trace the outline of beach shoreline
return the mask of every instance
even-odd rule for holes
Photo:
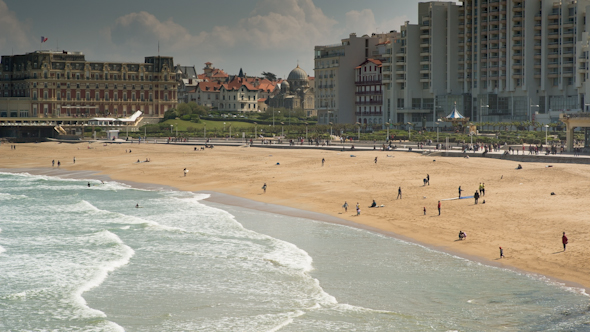
[[[121,151],[113,158],[113,149],[122,150],[121,146],[107,146],[99,154],[92,149],[84,150],[71,146],[60,146],[54,143],[44,143],[55,145],[56,151],[48,151],[49,149],[40,149],[41,144],[18,145],[20,150],[25,147],[35,150],[18,157],[5,154],[0,159],[1,171],[13,173],[26,172],[31,174],[55,176],[65,178],[111,180],[127,184],[135,188],[154,190],[182,190],[208,194],[211,196],[206,200],[227,205],[235,205],[275,213],[335,223],[376,232],[430,248],[487,265],[508,269],[518,272],[547,277],[551,280],[570,287],[587,289],[590,282],[585,278],[578,277],[586,270],[587,265],[570,267],[571,271],[564,269],[565,273],[553,273],[555,268],[547,268],[547,264],[537,264],[533,261],[527,264],[509,259],[501,261],[493,259],[491,255],[481,254],[481,247],[487,248],[493,245],[479,241],[473,245],[468,242],[476,240],[473,231],[466,231],[470,236],[467,241],[459,243],[455,240],[443,241],[429,234],[417,234],[414,227],[406,227],[404,222],[388,223],[386,215],[369,215],[374,212],[366,208],[367,199],[358,199],[363,201],[363,215],[359,218],[342,214],[333,206],[330,211],[326,211],[324,202],[316,202],[298,188],[292,191],[296,197],[286,198],[285,194],[279,195],[272,193],[278,186],[279,180],[271,180],[268,193],[263,196],[258,188],[261,184],[252,189],[252,183],[240,183],[230,176],[222,182],[205,179],[196,184],[182,182],[182,167],[174,167],[177,174],[172,178],[150,177],[166,169],[170,169],[170,165],[176,161],[186,166],[187,162],[179,159],[193,159],[192,153],[187,157],[188,147],[172,147],[150,144],[141,146],[152,160],[159,160],[170,152],[176,154],[175,158],[159,164],[158,170],[154,170],[142,176],[135,174],[131,176],[126,173],[134,172],[133,167],[140,166],[135,163],[128,165],[121,165],[112,161],[121,161]],[[226,153],[238,155],[231,158],[243,159],[244,155],[256,154],[260,160],[249,162],[262,163],[268,168],[272,164],[264,160],[266,153],[281,154],[280,159],[284,159],[288,155],[314,155],[308,158],[316,159],[323,155],[334,159],[336,152],[314,151],[297,152],[293,151],[264,151],[264,149],[249,150],[241,147],[216,148],[214,152],[221,150]],[[76,154],[77,161],[75,165],[71,162],[63,163],[60,169],[41,166],[50,162],[49,156],[62,153]],[[212,153],[197,152],[198,163],[213,164],[228,157],[228,154],[220,159]],[[385,152],[357,152],[366,155],[371,164],[374,153],[384,157]],[[385,196],[393,202],[387,203],[386,208],[395,203],[394,189]],[[396,207],[400,215],[408,214],[401,205]],[[404,156],[400,152],[394,156],[415,159],[421,156]],[[109,160],[108,166],[101,165],[99,161],[103,157]],[[425,203],[414,197],[407,200],[415,204],[417,199],[420,206]],[[188,164],[193,170],[188,177],[198,174],[193,165]],[[447,162],[444,157],[437,157],[442,164]],[[429,202],[429,212],[437,209]],[[282,179],[286,183],[291,180],[292,175]],[[334,205],[339,206],[343,203],[338,199]],[[350,208],[353,209],[355,202],[349,201]],[[318,162],[313,169],[322,169]],[[444,202],[443,209],[444,214],[446,206],[451,204]],[[409,222],[415,221],[416,216],[411,216]],[[375,209],[381,213],[389,209]],[[332,182],[324,173],[325,181]],[[96,161],[87,163],[89,157]],[[133,150],[139,150],[139,146],[133,146]],[[210,172],[219,175],[220,170]],[[212,158],[203,162],[205,156]],[[576,257],[585,254],[576,252]],[[469,247],[458,246],[469,243]],[[366,196],[360,191],[358,196]],[[427,217],[435,217],[432,212]],[[374,195],[381,201],[380,195]],[[389,210],[389,214],[398,212]],[[286,190],[291,189],[287,183]],[[348,157],[342,161],[349,161]],[[302,168],[299,164],[296,168]],[[343,178],[348,174],[342,174]],[[469,230],[469,226],[463,228]]]

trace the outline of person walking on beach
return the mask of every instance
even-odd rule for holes
[[[504,258],[503,250],[502,247],[499,247],[500,253],[500,257],[501,259]]]
[[[322,161],[322,168],[324,166],[325,160],[323,157],[321,163]]]
[[[482,196],[485,196],[485,183],[482,183],[481,192]]]
[[[265,182],[263,186],[262,187],[262,188],[264,192],[265,193],[266,193],[267,185]]]
[[[483,186],[482,188],[482,183],[479,184],[479,189],[478,189],[480,194],[482,194]]]
[[[479,191],[475,191],[474,196],[475,204],[478,204],[478,200],[480,196],[481,195],[477,192]]]
[[[55,160],[52,160],[52,167],[56,166],[55,165]]]
[[[347,212],[348,204],[345,200],[344,206],[343,204],[343,208],[345,209],[345,212]]]
[[[357,204],[356,212],[357,210],[357,216],[359,216],[361,212],[360,208]]]
[[[378,158],[378,157],[375,157],[374,162],[376,165]]]
[[[184,176],[185,178],[188,172],[187,168],[184,168],[183,172],[184,174]]]
[[[442,202],[438,201],[438,214],[440,217],[441,213],[441,203]]]
[[[400,186],[398,189],[398,192],[397,199],[401,199],[402,197],[402,191]]]
[[[428,186],[430,183],[429,182],[430,178],[428,173],[426,179],[427,181]]]
[[[58,166],[59,168],[61,164],[59,160],[58,160],[57,164]]]
[[[423,210],[424,215],[426,215],[426,207],[424,207]]]
[[[563,246],[564,250],[565,252],[566,250],[566,246],[568,243],[568,239],[565,234],[565,232],[563,232],[562,241]]]
[[[73,158],[73,164],[75,164],[76,160],[75,155]]]
[[[460,185],[458,189],[458,197],[461,198],[461,194],[462,190]]]

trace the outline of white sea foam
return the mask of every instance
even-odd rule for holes
[[[95,316],[106,317],[106,315],[101,311],[88,307],[86,302],[82,296],[83,293],[100,285],[107,278],[108,274],[118,268],[128,264],[131,258],[135,253],[132,248],[124,244],[122,240],[115,234],[106,230],[104,230],[97,233],[93,236],[98,242],[107,243],[114,243],[118,244],[118,249],[120,249],[119,258],[111,261],[101,263],[97,268],[98,269],[91,278],[81,285],[75,290],[73,295],[74,299],[85,311],[78,314],[86,318]]]
[[[305,314],[305,312],[300,310],[296,310],[298,311],[286,313],[288,314],[285,320],[274,327],[268,330],[268,332],[276,332],[289,325],[293,322],[295,318],[299,317]]]

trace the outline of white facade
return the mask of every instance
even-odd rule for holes
[[[590,19],[590,0],[572,0],[566,1],[544,0],[464,0],[459,4],[452,2],[427,2],[418,4],[418,24],[407,22],[400,28],[399,36],[389,35],[390,42],[383,51],[375,44],[387,38],[383,35],[364,36],[358,39],[354,34],[337,45],[316,47],[316,104],[320,114],[320,123],[326,123],[329,114],[335,122],[356,123],[359,117],[351,117],[350,106],[355,100],[350,89],[354,81],[354,68],[368,58],[382,59],[383,77],[383,121],[393,123],[421,122],[427,127],[433,127],[436,120],[450,113],[455,103],[459,112],[475,121],[537,121],[546,123],[558,121],[559,113],[590,110],[590,87],[588,83],[590,32],[586,24]]]

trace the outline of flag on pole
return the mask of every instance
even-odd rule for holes
[[[43,43],[47,41],[49,39],[47,37],[41,36],[41,43]]]

